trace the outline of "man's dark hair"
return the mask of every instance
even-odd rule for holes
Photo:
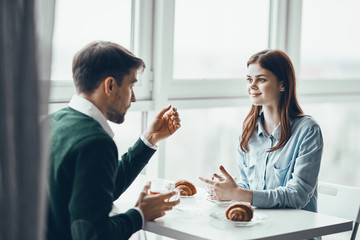
[[[115,79],[118,85],[120,85],[124,76],[130,74],[131,69],[143,71],[145,67],[143,60],[134,56],[131,52],[116,43],[100,41],[96,41],[89,44],[79,51],[73,58],[72,70],[74,82],[78,92],[91,93],[95,90],[104,79],[111,76]]]

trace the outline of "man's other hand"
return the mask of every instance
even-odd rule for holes
[[[162,109],[156,116],[153,122],[152,123],[145,132],[144,136],[151,144],[155,146],[157,142],[166,138],[170,136],[175,132],[181,127],[180,122],[181,121],[179,115],[176,108],[170,105],[167,107]]]
[[[165,215],[165,211],[171,210],[173,207],[180,203],[180,197],[178,200],[174,201],[168,201],[170,198],[176,194],[176,191],[162,194],[151,195],[147,193],[150,187],[150,183],[148,183],[148,184],[144,186],[143,190],[140,194],[139,198],[135,206],[140,208],[143,213],[145,222],[148,221],[153,220],[159,217],[161,217]]]

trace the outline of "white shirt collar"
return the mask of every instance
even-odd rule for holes
[[[114,134],[107,121],[105,117],[97,107],[91,102],[84,98],[80,96],[74,95],[71,99],[68,105],[70,107],[75,110],[80,112],[96,120],[109,135],[113,138]]]

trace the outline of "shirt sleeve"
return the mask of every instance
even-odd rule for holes
[[[157,150],[158,146],[155,145],[155,146],[150,143],[142,134],[140,138],[144,143],[144,144],[150,148],[154,149],[152,150]]]
[[[294,208],[298,209],[303,208],[308,204],[316,189],[323,147],[323,143],[321,131],[319,125],[315,125],[308,129],[302,138],[300,140],[299,150],[294,165],[294,169],[291,178],[284,187],[280,187],[270,190],[253,190],[253,205],[258,207],[267,208]]]
[[[237,150],[236,159],[239,172],[239,177],[235,178],[235,180],[238,186],[245,189],[249,189],[249,182],[246,175],[245,170],[244,172],[245,166],[245,154],[242,150],[240,146],[240,141],[241,137],[239,137],[239,140],[237,146]]]

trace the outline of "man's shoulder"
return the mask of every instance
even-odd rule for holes
[[[80,127],[83,125],[100,125],[95,119],[73,109],[69,107],[61,109],[60,110],[51,114],[52,126],[55,125],[55,126],[60,125],[68,125],[76,127]]]
[[[53,154],[62,158],[64,155],[71,154],[90,149],[100,149],[117,155],[116,145],[112,138],[106,132],[96,120],[70,108],[65,108],[54,113],[52,117],[51,128],[51,142]]]
[[[51,119],[51,129],[53,137],[56,135],[65,137],[69,139],[74,139],[78,140],[82,138],[91,138],[92,136],[101,137],[105,138],[112,139],[101,126],[96,120],[90,117],[71,108],[67,107],[56,112],[52,114]]]
[[[55,112],[50,115],[52,120],[55,121],[59,121],[63,119],[75,119],[79,120],[92,119],[91,117],[87,116],[84,114],[69,107],[65,107],[67,108],[63,108]]]

